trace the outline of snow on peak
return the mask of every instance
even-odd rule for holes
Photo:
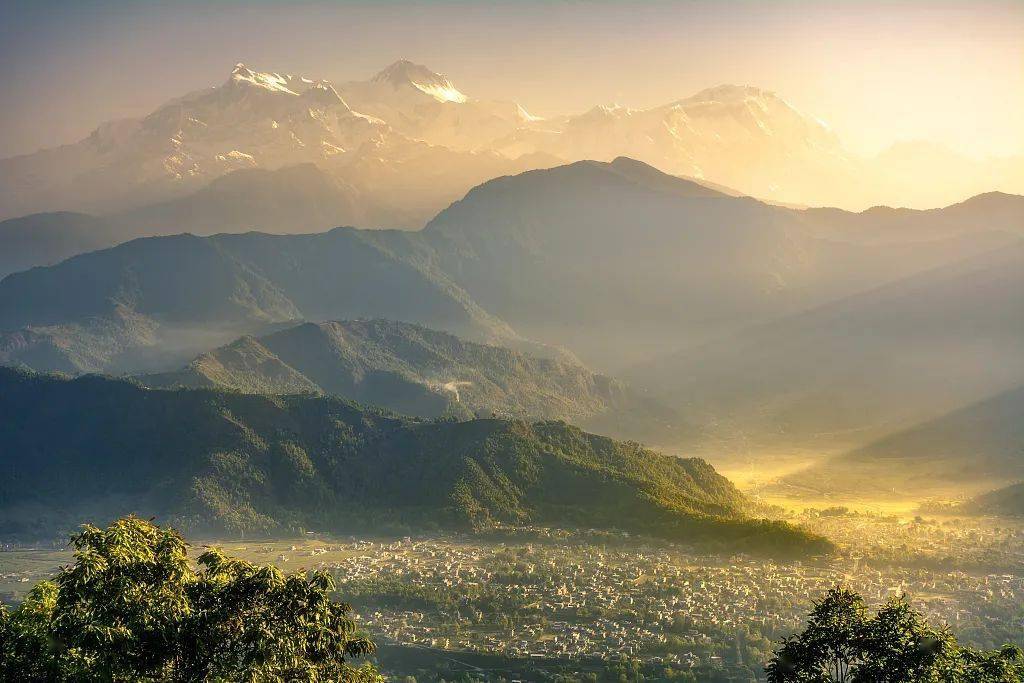
[[[631,116],[635,111],[619,103],[611,104],[600,104],[593,107],[578,117],[577,120],[584,121],[599,121],[619,119]]]
[[[232,71],[227,85],[254,87],[272,92],[295,96],[303,96],[325,105],[344,103],[342,99],[330,82],[323,80],[313,80],[302,76],[272,72],[258,72],[251,69],[242,63],[237,63]]]
[[[724,112],[732,112],[732,116],[739,116],[767,135],[783,134],[787,130],[794,134],[803,135],[805,140],[815,139],[817,144],[836,145],[834,134],[825,122],[805,114],[774,92],[749,85],[719,85],[712,88],[708,88],[673,104],[688,114],[705,117],[720,115]]]
[[[537,116],[530,113],[520,104],[516,103],[516,116],[519,121],[529,123],[543,121],[543,117]]]
[[[332,85],[324,81],[318,81],[308,85],[308,88],[301,94],[305,98],[312,99],[324,105],[330,105],[343,104],[347,107],[342,98]]]
[[[446,76],[434,72],[425,66],[403,59],[390,65],[375,76],[372,81],[378,83],[388,83],[397,88],[404,86],[410,86],[432,97],[439,102],[448,102],[463,103],[467,101],[467,97],[456,88]]]
[[[724,84],[702,90],[694,95],[682,101],[686,103],[708,103],[712,102],[725,103],[732,103],[741,102],[751,99],[779,99],[777,95],[773,92],[752,86],[743,86],[728,84]]]
[[[246,85],[258,87],[271,91],[294,95],[299,94],[289,87],[291,81],[298,80],[291,76],[274,73],[262,73],[251,70],[242,63],[237,63],[232,71],[229,82],[238,85]]]

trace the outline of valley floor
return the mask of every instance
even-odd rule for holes
[[[949,624],[962,641],[987,648],[1024,640],[1024,521],[914,517],[833,507],[791,514],[787,518],[833,539],[841,550],[831,558],[782,563],[745,556],[717,557],[698,554],[685,546],[608,533],[580,533],[538,528],[504,530],[488,536],[443,536],[388,538],[333,537],[313,534],[298,539],[220,542],[228,553],[291,571],[307,568],[327,569],[337,577],[340,595],[356,607],[362,625],[382,644],[379,665],[396,678],[413,676],[420,681],[456,678],[544,680],[568,673],[598,672],[623,666],[623,658],[651,679],[667,679],[688,672],[701,681],[762,679],[761,669],[776,640],[798,629],[813,600],[837,583],[848,584],[875,604],[903,591],[931,619]],[[0,555],[0,597],[11,603],[69,559],[67,550],[6,548]]]

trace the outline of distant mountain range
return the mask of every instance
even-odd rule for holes
[[[312,396],[271,397],[204,390],[147,390],[128,382],[92,377],[69,381],[0,368],[0,466],[6,474],[0,482],[0,524],[5,538],[49,537],[88,518],[96,521],[130,512],[154,516],[194,533],[265,534],[298,529],[335,530],[377,528],[482,527],[496,522],[549,524],[630,531],[727,548],[786,555],[828,551],[828,542],[787,525],[748,518],[746,498],[703,460],[674,458],[586,433],[560,422],[531,423],[496,419],[426,422],[384,415],[338,399]]]
[[[678,436],[703,435],[719,451],[723,434],[743,435],[743,448],[771,446],[852,450],[1024,384],[1021,276],[1024,271],[1024,197],[991,192],[941,210],[874,209],[860,213],[783,208],[660,172],[635,160],[620,158],[610,162],[581,162],[488,181],[442,212],[421,231],[340,229],[305,235],[232,234],[144,238],[11,275],[0,281],[0,362],[47,371],[146,374],[176,372],[198,356],[246,335],[261,338],[297,323],[380,318],[417,325],[514,352],[592,368],[595,373],[620,376],[644,398],[668,407],[667,423],[687,425]],[[230,352],[292,365],[273,349],[220,348],[214,358]],[[284,385],[328,390],[322,378],[301,370]],[[373,368],[394,371],[400,343]],[[245,366],[225,385],[244,386],[255,374]],[[414,381],[435,381],[422,367]]]
[[[462,93],[446,76],[407,61],[399,61],[367,80],[342,83],[254,70],[238,63],[223,84],[169,100],[146,117],[104,123],[82,141],[0,161],[0,219],[40,212],[69,211],[134,217],[141,221],[130,237],[146,235],[146,212],[136,217],[130,211],[179,199],[211,187],[212,182],[239,169],[273,171],[301,164],[314,164],[327,175],[327,189],[336,194],[307,216],[299,205],[286,227],[236,209],[237,228],[303,232],[322,228],[318,220],[329,215],[327,224],[416,228],[470,188],[495,176],[585,159],[607,160],[628,155],[670,172],[728,186],[741,193],[779,202],[859,208],[881,204],[933,207],[989,190],[1024,193],[1024,158],[977,161],[928,144],[901,144],[875,159],[861,159],[847,151],[826,124],[797,110],[777,94],[754,87],[723,85],[644,111],[618,106],[598,106],[582,114],[539,119],[514,101],[484,101]],[[162,215],[188,218],[189,212],[170,207]],[[179,224],[172,232],[195,229],[192,224]]]
[[[356,217],[377,221],[384,227],[417,225],[473,185],[500,174],[557,163],[555,157],[528,156],[517,160],[493,151],[471,151],[433,144],[400,132],[399,120],[431,118],[453,102],[409,79],[421,74],[403,70],[401,62],[367,83],[345,85],[390,106],[395,124],[352,109],[329,82],[296,76],[254,72],[239,63],[224,84],[173,99],[144,118],[105,123],[81,142],[0,161],[0,216],[7,218],[34,212],[70,209],[103,214],[118,214],[134,208],[181,198],[232,172],[245,169],[273,170],[312,162],[328,174],[338,193],[339,214],[329,224],[344,225]],[[288,231],[308,231],[316,226],[299,226],[300,213]],[[479,105],[465,101],[456,116]]]
[[[208,185],[182,196],[102,216],[65,212],[36,214],[0,222],[0,277],[38,265],[52,265],[77,254],[114,245],[138,237],[177,234],[185,232],[201,235],[255,231],[284,234],[318,232],[345,225],[377,225],[381,216],[363,200],[357,190],[310,162],[274,170],[246,169],[232,171],[214,180]]]
[[[414,234],[338,229],[325,233],[297,236],[276,236],[254,233],[203,238],[187,235],[136,240],[108,249],[74,257],[60,264],[10,275],[0,283],[0,330],[13,330],[0,335],[0,361],[46,370],[69,372],[167,370],[199,353],[248,333],[263,333],[280,324],[302,319],[319,320],[378,317],[415,322],[456,333],[471,340],[503,342],[514,346],[522,341],[508,326],[482,310],[463,290],[416,253],[422,249]]]
[[[107,220],[80,213],[58,212],[31,215],[0,222],[0,278],[12,273],[38,266],[52,265],[75,255],[110,246],[122,240],[120,231],[114,228]]]
[[[343,229],[318,234],[275,236],[254,233],[205,237],[185,235],[137,240],[68,260],[55,266],[12,274],[0,286],[0,361],[59,371],[161,371],[242,334],[263,333],[271,325],[302,319],[315,321],[375,317],[418,323],[468,338],[551,355],[554,351],[529,345],[524,338],[568,348],[601,370],[617,370],[646,358],[870,288],[1016,240],[1014,210],[993,211],[989,204],[1023,207],[1020,196],[992,196],[974,218],[959,205],[950,219],[944,211],[913,213],[915,229],[901,243],[878,245],[862,238],[871,215],[839,213],[820,215],[768,205],[661,173],[639,162],[621,158],[610,163],[586,162],[489,181],[472,191],[419,232]]]
[[[862,444],[1020,385],[1024,377],[1024,240],[1006,247],[948,264],[854,295],[740,331],[684,351],[656,358],[622,374],[631,383],[650,388],[671,406],[719,423],[719,434],[741,431],[748,441],[786,445],[825,443],[843,445]]]
[[[437,253],[438,264],[484,308],[503,319],[525,336],[564,345],[598,367],[615,371],[645,357],[710,340],[753,324],[803,310],[1024,238],[1024,196],[995,196],[970,204],[976,211],[959,206],[932,212],[900,212],[914,228],[892,244],[877,244],[863,238],[875,222],[872,213],[812,213],[768,205],[750,198],[734,197],[693,182],[667,175],[634,160],[621,158],[609,163],[585,162],[488,181],[438,215],[421,233]]]
[[[412,324],[379,320],[306,323],[257,338],[248,336],[197,357],[182,370],[136,378],[149,387],[207,387],[268,394],[325,393],[409,415],[429,417],[490,417],[565,420],[600,433],[658,443],[677,443],[695,436],[679,415],[612,378],[594,373],[568,359],[538,358],[504,348],[468,342],[453,335]]]

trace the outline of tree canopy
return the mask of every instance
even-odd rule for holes
[[[378,529],[492,528],[496,524],[535,524],[574,528],[614,529],[738,551],[784,556],[825,554],[834,548],[826,539],[780,521],[751,518],[752,502],[703,459],[670,457],[639,445],[590,434],[561,421],[530,423],[516,420],[426,421],[386,414],[332,396],[262,396],[210,390],[148,390],[123,380],[90,376],[70,380],[0,367],[0,416],[0,481],[0,533],[6,538],[45,539],[83,519],[110,521],[131,510],[161,517],[186,532],[221,536],[268,536],[309,529],[346,533]]]
[[[1024,655],[1017,646],[1008,645],[997,651],[979,651],[959,643],[946,627],[934,627],[909,605],[904,595],[891,599],[872,615],[861,596],[848,588],[836,587],[813,607],[804,631],[783,641],[766,668],[768,683],[1018,683],[1024,680]]]
[[[327,573],[313,572],[284,576],[278,569],[227,557],[216,547],[202,553],[195,568],[190,563],[185,540],[175,531],[136,517],[126,517],[103,529],[87,525],[72,540],[75,562],[61,569],[52,580],[38,583],[16,610],[0,609],[0,680],[34,681],[339,681],[366,683],[383,680],[368,662],[358,665],[353,662],[376,651],[373,643],[359,632],[348,605],[331,600],[334,583]]]

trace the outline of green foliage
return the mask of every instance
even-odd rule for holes
[[[498,523],[612,529],[777,554],[827,551],[828,542],[784,524],[747,518],[748,500],[703,460],[668,457],[635,444],[596,436],[561,422],[528,423],[514,420],[481,419],[464,422],[411,420],[364,409],[340,399],[307,395],[273,397],[207,390],[147,390],[127,382],[95,377],[67,381],[0,368],[0,413],[11,418],[0,422],[0,466],[8,476],[0,482],[0,509],[6,513],[7,536],[28,535],[43,518],[60,525],[59,513],[76,518],[116,517],[131,511],[157,515],[192,533],[263,535],[304,529],[363,530],[367,523],[396,522],[417,528],[429,524],[478,529]]]
[[[181,371],[137,377],[138,381],[153,388],[189,387],[221,388],[244,392],[273,394],[328,393],[412,416],[469,419],[479,414],[528,419],[561,419],[600,427],[601,433],[639,435],[659,443],[676,442],[693,434],[680,415],[653,400],[640,396],[618,381],[594,373],[570,358],[540,358],[499,346],[474,343],[453,335],[411,323],[377,319],[301,324],[257,338],[247,336],[199,356]]]
[[[996,652],[982,652],[959,644],[946,627],[932,627],[909,606],[904,597],[893,598],[872,616],[860,595],[848,589],[839,587],[829,591],[823,600],[815,604],[804,632],[783,641],[766,669],[769,683],[1018,683],[1024,679],[1024,657],[1018,647],[1008,646]]]
[[[371,665],[353,666],[352,660],[374,653],[374,644],[358,633],[348,605],[332,601],[333,580],[324,572],[284,576],[276,569],[229,558],[212,548],[198,558],[198,570],[190,566],[185,540],[176,532],[135,517],[126,517],[103,530],[89,525],[72,538],[76,562],[60,571],[53,581],[40,583],[14,612],[0,611],[0,680],[32,682],[37,681],[379,681],[380,677]]]

